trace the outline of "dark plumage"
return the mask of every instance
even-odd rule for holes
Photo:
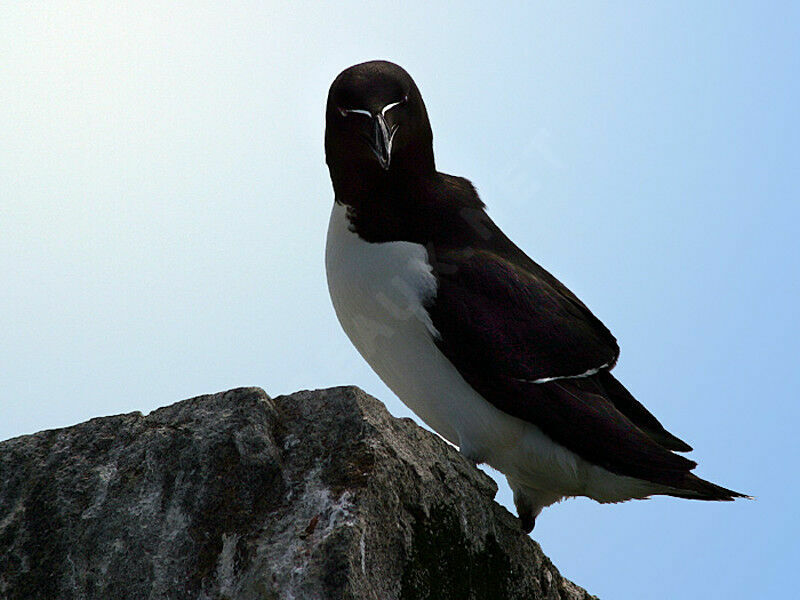
[[[703,480],[690,473],[697,463],[677,454],[692,448],[669,432],[610,372],[619,357],[618,342],[602,322],[568,289],[509,240],[485,212],[483,205],[470,181],[435,171],[431,129],[423,100],[416,85],[403,69],[389,62],[377,61],[350,67],[335,79],[328,97],[325,148],[337,204],[346,209],[347,227],[363,245],[364,257],[395,242],[410,243],[401,247],[424,253],[431,286],[414,291],[435,346],[475,393],[503,413],[535,426],[551,440],[586,462],[623,478],[594,483],[599,491],[593,494],[573,482],[541,484],[522,467],[508,474],[522,518],[529,527],[542,507],[563,496],[586,494],[601,501],[619,501],[610,490],[619,488],[619,499],[659,494],[707,500],[729,500],[743,495]],[[345,294],[337,301],[331,278],[358,267],[351,258],[349,264],[338,264],[329,233],[328,272],[338,316],[358,348],[386,380],[397,369],[412,369],[411,362],[393,364],[389,346],[386,356],[368,356]],[[473,447],[462,431],[450,432],[453,443],[468,447],[473,459],[492,462],[493,448]],[[390,315],[374,317],[400,332],[405,325]],[[413,406],[415,400],[402,384],[392,387],[405,402]],[[517,423],[500,414],[497,431]],[[434,394],[424,405],[442,411]],[[368,295],[353,300],[352,306],[367,306]],[[505,455],[495,465],[514,461]],[[433,412],[431,419],[447,418]]]

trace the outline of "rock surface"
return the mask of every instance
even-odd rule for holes
[[[37,433],[0,443],[0,598],[7,599],[380,599],[589,599],[588,593],[561,577],[536,543],[522,533],[515,517],[493,501],[496,484],[437,437],[406,419],[392,418],[378,400],[350,387],[300,393],[271,399],[259,388],[244,388],[179,402],[144,416],[138,413],[99,418],[68,428]]]

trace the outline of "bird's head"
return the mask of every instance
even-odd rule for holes
[[[371,174],[375,176],[393,171],[433,171],[432,134],[426,110],[417,86],[405,70],[395,64],[384,61],[372,61],[350,67],[338,75],[331,86],[327,100],[325,141],[326,159],[333,176],[335,170],[346,172],[349,176]]]

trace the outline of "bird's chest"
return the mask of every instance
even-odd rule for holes
[[[452,367],[443,364],[445,360],[434,343],[435,330],[424,304],[436,295],[436,282],[423,245],[407,242],[368,243],[351,231],[344,206],[335,203],[331,216],[326,245],[326,269],[330,294],[338,319],[354,346],[387,385],[424,420],[448,439],[455,437],[449,421],[449,407],[433,390],[447,389],[447,385],[437,380],[443,371]]]
[[[437,331],[425,307],[436,298],[437,282],[427,258],[425,246],[407,242],[367,243],[350,230],[344,207],[336,204],[332,212],[326,247],[326,267],[330,294],[338,319],[354,346],[391,390],[428,425],[449,441],[460,446],[467,455],[488,461],[515,446],[521,435],[522,422],[500,412],[479,395],[466,381],[436,345]]]
[[[422,245],[409,242],[370,243],[363,240],[351,229],[344,206],[336,203],[333,209],[329,226],[326,249],[326,267],[329,289],[336,313],[346,332],[361,353],[370,354],[377,351],[376,345],[384,339],[392,339],[396,342],[409,336],[431,339],[434,329],[424,305],[426,301],[434,297],[436,292],[436,280],[427,259],[427,252]]]

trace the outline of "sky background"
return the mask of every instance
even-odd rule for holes
[[[314,3],[28,3],[4,2],[0,7],[0,439],[132,410],[147,411],[188,397],[243,386],[260,385],[271,395],[352,383],[381,398],[395,416],[411,415],[362,361],[338,326],[328,296],[323,266],[324,238],[333,196],[323,154],[324,108],[329,83],[346,66],[376,58],[395,60],[414,76],[429,109],[439,170],[471,178],[496,221],[518,244],[577,293],[615,334],[623,348],[616,375],[667,427],[694,446],[699,474],[758,499],[718,505],[664,498],[607,507],[579,498],[544,510],[533,536],[565,575],[602,598],[779,598],[795,587],[800,550],[798,495],[800,348],[799,122],[800,4],[670,2],[644,7],[637,3],[533,3],[487,8],[486,3],[417,5],[339,2],[326,9]],[[510,506],[510,493],[503,483],[497,500]]]

